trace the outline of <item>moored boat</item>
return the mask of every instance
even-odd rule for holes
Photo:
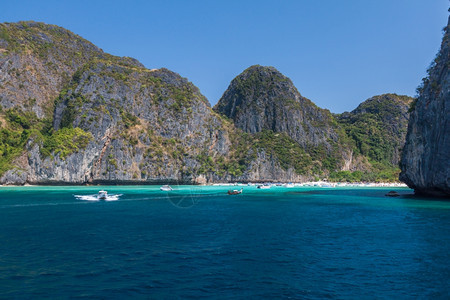
[[[385,195],[385,196],[392,197],[397,197],[401,195],[397,192],[395,191],[390,191],[386,194]]]
[[[235,195],[242,194],[243,190],[243,188],[240,189],[242,190],[228,190],[228,195]]]
[[[272,187],[268,184],[263,184],[265,185],[258,185],[257,188],[260,189],[269,189]]]

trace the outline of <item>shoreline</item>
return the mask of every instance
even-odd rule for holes
[[[331,188],[340,187],[409,187],[405,183],[397,182],[398,183],[380,182],[381,183],[371,182],[337,182],[315,181],[314,182],[294,183],[262,183],[264,182],[256,183],[250,183],[246,184],[242,183],[222,183],[206,184],[206,186],[255,186],[267,184],[271,186],[290,187],[333,187]]]
[[[396,183],[382,182],[377,183],[375,182],[336,182],[316,181],[311,182],[297,183],[273,183],[261,182],[241,183],[237,182],[233,183],[221,183],[199,184],[177,184],[175,185],[196,186],[248,186],[269,185],[275,187],[285,187],[289,188],[300,187],[317,187],[328,188],[351,187],[374,187],[409,188],[405,183],[397,182]],[[65,184],[58,183],[56,184],[35,184],[13,185],[0,185],[0,187],[47,187],[56,186],[54,187],[74,186],[85,187],[108,186],[161,186],[161,184],[122,184],[73,184],[69,183]]]

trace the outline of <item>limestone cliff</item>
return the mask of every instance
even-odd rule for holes
[[[133,183],[194,183],[244,181],[302,181],[327,177],[348,180],[334,175],[352,171],[352,180],[361,180],[353,174],[367,167],[369,154],[364,154],[349,135],[359,116],[369,114],[376,118],[385,111],[374,111],[370,105],[363,105],[350,115],[346,126],[327,110],[319,108],[300,94],[289,79],[272,67],[252,66],[234,79],[214,110],[198,88],[181,76],[166,69],[147,69],[135,59],[110,55],[84,39],[60,27],[36,22],[0,23],[0,184],[75,184],[98,183],[116,184]],[[394,132],[402,130],[401,120],[387,113],[380,121]],[[394,162],[399,154],[388,154]]]
[[[151,71],[140,67],[140,69],[99,61],[86,67],[79,73],[79,77],[68,89],[63,91],[56,105],[53,122],[53,127],[57,130],[68,128],[79,128],[92,134],[92,139],[85,150],[74,153],[63,159],[59,157],[47,157],[42,160],[41,155],[31,155],[29,160],[31,168],[28,182],[41,182],[49,180],[83,183],[88,182],[143,182],[152,183],[171,181],[192,183],[200,165],[196,157],[205,151],[211,156],[227,154],[229,145],[228,134],[223,128],[222,121],[214,115],[205,99],[193,85],[173,72],[164,69]]]
[[[345,134],[329,111],[318,107],[308,99],[302,96],[295,87],[291,80],[272,67],[266,67],[257,65],[250,67],[233,79],[225,93],[214,108],[218,112],[233,120],[235,126],[251,134],[263,134],[264,132],[285,133],[292,142],[296,143],[300,146],[298,150],[304,153],[304,159],[309,160],[311,167],[316,170],[310,173],[320,174],[343,168],[345,159],[349,157],[350,153],[346,144]],[[309,174],[300,172],[303,176]]]
[[[450,196],[450,74],[449,70],[450,62],[450,22],[445,29],[445,32],[439,53],[428,71],[429,76],[423,80],[423,84],[418,88],[419,96],[416,102],[412,105],[405,145],[402,157],[400,179],[406,183],[418,193],[439,196]]]
[[[309,100],[301,96],[291,80],[272,67],[266,67],[257,65],[250,67],[233,79],[228,88],[214,109],[218,112],[233,120],[236,126],[249,133],[255,133],[270,130],[276,132],[285,132],[293,139],[305,148],[313,146],[325,145],[331,149],[330,142],[336,142],[339,137],[332,125],[333,119],[329,111],[319,108]]]

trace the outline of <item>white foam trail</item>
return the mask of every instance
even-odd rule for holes
[[[122,194],[113,195],[109,195],[105,198],[107,199],[100,199],[99,200],[98,195],[94,194],[95,195],[74,195],[75,198],[79,200],[90,201],[117,201]]]
[[[106,201],[114,201],[119,200],[119,197],[123,194],[119,194],[115,195],[108,195],[105,200]]]

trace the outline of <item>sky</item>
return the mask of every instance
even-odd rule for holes
[[[413,96],[427,69],[439,50],[443,34],[442,28],[447,25],[449,1],[445,0],[229,0],[151,0],[145,1],[89,0],[68,1],[62,0],[26,0],[16,1],[0,0],[0,22],[12,22],[32,20],[61,26],[83,37],[112,55],[135,57],[149,69],[164,67],[176,72],[194,83],[213,105],[219,100],[233,78],[252,65],[272,66],[291,79],[300,93],[321,107],[336,113],[352,110],[365,100],[378,94],[391,93]]]

